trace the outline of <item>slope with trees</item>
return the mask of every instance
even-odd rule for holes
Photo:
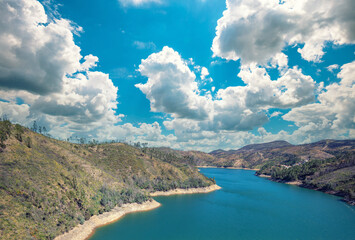
[[[214,181],[202,175],[191,165],[165,161],[165,155],[157,156],[149,155],[145,149],[132,146],[122,143],[99,144],[95,141],[88,144],[79,144],[53,139],[21,126],[12,124],[7,120],[2,120],[0,124],[0,239],[51,239],[69,230],[93,216],[108,211],[118,205],[135,202],[141,203],[150,199],[149,192],[156,191],[165,191],[176,188],[202,187],[212,185]]]

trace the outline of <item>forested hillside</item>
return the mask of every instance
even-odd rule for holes
[[[198,172],[196,168],[184,163],[180,163],[171,159],[167,160],[165,153],[155,154],[148,148],[139,148],[121,143],[99,144],[95,143],[85,144],[77,144],[56,140],[30,130],[19,125],[12,125],[8,120],[0,121],[0,239],[52,239],[56,236],[69,230],[88,219],[93,215],[102,213],[124,203],[136,202],[140,203],[149,200],[149,192],[156,191],[164,191],[176,188],[185,188],[209,186],[215,182],[207,178]]]

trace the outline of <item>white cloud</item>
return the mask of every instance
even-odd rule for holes
[[[337,64],[332,64],[334,65],[329,65],[327,68],[328,71],[332,72],[337,69],[339,69],[339,65]]]
[[[82,74],[78,74],[73,78],[65,78],[62,92],[52,94],[40,97],[32,104],[31,109],[33,112],[37,112],[55,116],[62,116],[66,118],[66,122],[71,122],[81,124],[87,124],[98,121],[107,121],[118,122],[119,120],[115,115],[114,109],[117,107],[116,97],[117,99],[117,89],[109,78],[108,75],[100,72],[87,72],[87,76]]]
[[[19,105],[15,103],[11,102],[4,102],[0,101],[0,116],[1,118],[5,116],[5,114],[7,118],[12,120],[16,123],[27,125],[29,124],[28,118],[30,114],[30,109],[29,105],[25,104]]]
[[[2,50],[0,53],[0,87],[11,89],[21,89],[40,94],[46,94],[52,92],[60,91],[63,83],[63,77],[67,74],[72,74],[80,68],[80,48],[73,42],[73,31],[75,30],[70,21],[63,19],[48,20],[47,16],[42,5],[38,1],[32,0],[5,0],[0,2],[0,47]]]
[[[199,121],[188,119],[181,119],[177,118],[165,121],[164,126],[169,130],[174,130],[177,138],[171,143],[176,147],[182,149],[196,149],[205,151],[209,151],[220,148],[227,149],[236,149],[250,143],[256,143],[267,142],[277,140],[285,140],[295,144],[308,143],[328,138],[341,139],[355,138],[355,90],[355,61],[350,63],[343,65],[338,76],[341,80],[340,83],[334,83],[328,86],[319,94],[318,103],[312,103],[291,109],[290,112],[282,116],[284,120],[292,122],[298,127],[294,132],[290,133],[282,130],[274,134],[267,131],[263,127],[258,128],[258,134],[254,134],[250,132],[238,130],[242,130],[243,126],[257,126],[257,122],[249,123],[257,120],[262,121],[266,116],[259,112],[260,116],[248,118],[248,114],[257,114],[250,109],[243,107],[240,101],[247,98],[242,94],[251,90],[241,87],[232,87],[225,89],[219,91],[220,97],[214,104],[214,108],[215,118],[211,121]],[[281,114],[281,112],[276,111],[269,117],[273,117]],[[236,126],[237,122],[237,132],[232,129],[227,126]],[[262,87],[262,85],[254,85],[251,89]],[[236,96],[243,96],[238,100]],[[270,81],[266,76],[264,80]],[[258,71],[264,72],[259,67]],[[253,85],[253,80],[248,82]],[[297,69],[289,69],[297,72]],[[245,121],[249,124],[244,125]]]
[[[201,78],[203,81],[206,77],[207,76],[209,75],[208,69],[206,67],[202,67],[201,70]]]
[[[147,59],[143,60],[139,68],[140,73],[148,78],[147,84],[136,84],[135,86],[141,90],[146,96],[150,100],[151,110],[155,112],[163,112],[171,114],[175,117],[197,119],[204,119],[208,117],[209,98],[202,96],[200,96],[196,81],[195,82],[196,76],[189,68],[186,61],[184,61],[178,53],[169,47],[164,47],[162,51],[158,53],[151,54]]]
[[[343,65],[337,77],[341,79],[340,83],[334,83],[326,87],[322,93],[320,93],[318,97],[319,103],[315,103],[292,109],[291,111],[283,116],[284,120],[293,121],[300,128],[294,132],[293,135],[298,135],[302,138],[310,141],[333,137],[335,138],[346,137],[350,137],[354,138],[355,120],[355,72],[355,61],[350,63]]]
[[[264,68],[258,67],[254,65],[247,66],[243,66],[238,76],[243,80],[246,86],[229,87],[225,89],[219,89],[216,95],[216,99],[213,101],[209,91],[204,97],[200,95],[195,74],[189,68],[186,63],[177,52],[168,47],[164,47],[162,51],[158,53],[151,54],[147,59],[143,60],[139,68],[142,75],[148,77],[147,83],[136,85],[146,96],[150,101],[152,111],[172,114],[174,119],[170,121],[165,121],[164,125],[170,130],[174,129],[176,134],[180,137],[184,135],[186,131],[191,132],[191,131],[250,130],[263,124],[268,121],[267,112],[268,108],[289,108],[303,105],[314,101],[315,87],[314,81],[311,77],[303,75],[300,69],[296,67],[287,70],[279,79],[272,81]],[[207,72],[203,70],[198,66],[197,70]],[[180,132],[176,129],[182,129]]]
[[[108,124],[113,124],[119,122],[122,115],[117,115],[115,111],[117,107],[117,88],[113,84],[108,75],[101,72],[94,72],[90,70],[97,65],[98,57],[89,54],[83,58],[80,54],[80,48],[75,44],[73,34],[82,29],[72,24],[69,20],[54,18],[50,20],[40,2],[33,0],[6,0],[0,2],[0,46],[3,51],[0,52],[0,89],[1,98],[10,102],[1,102],[0,113],[8,115],[11,120],[27,125],[33,120],[37,120],[48,127],[53,135],[60,136],[67,136],[76,131],[93,132],[97,129]],[[19,105],[15,103],[20,99],[25,103]]]
[[[152,42],[146,42],[138,41],[134,41],[133,44],[136,48],[142,50],[146,49],[150,50],[154,50],[156,49],[156,45]]]
[[[223,13],[223,17],[218,20],[218,24],[216,30],[216,36],[213,42],[212,49],[215,55],[226,59],[233,60],[241,59],[243,63],[255,62],[264,65],[277,54],[281,52],[286,45],[293,45],[299,43],[304,43],[303,47],[298,49],[304,59],[308,61],[320,61],[324,53],[323,50],[325,42],[330,41],[336,44],[355,43],[355,16],[353,12],[355,5],[354,1],[350,0],[288,0],[280,2],[279,0],[257,0],[253,1],[245,0],[227,0],[227,9]]]
[[[267,67],[277,68],[275,67],[279,68],[278,69],[282,74],[286,72],[288,68],[288,56],[283,53],[278,53],[273,57],[271,59],[269,63],[271,65]]]
[[[84,59],[85,60],[81,65],[80,71],[81,70],[86,71],[92,68],[97,66],[97,62],[99,61],[98,57],[94,56],[91,54],[90,54],[84,57]]]
[[[283,112],[276,111],[274,112],[270,115],[270,118],[275,117],[283,114],[281,113]]]
[[[317,3],[318,8],[313,8],[314,1],[288,1],[281,5],[271,1],[228,1],[227,9],[218,23],[217,32],[213,47],[215,55],[228,59],[242,58],[243,62],[239,76],[246,85],[221,89],[212,94],[199,89],[199,74],[202,81],[208,79],[209,73],[207,68],[196,65],[192,59],[185,61],[176,51],[167,47],[143,60],[139,68],[140,74],[149,78],[146,83],[136,85],[150,101],[152,111],[167,113],[170,118],[165,118],[164,125],[167,130],[174,130],[176,134],[164,135],[159,123],[133,125],[129,123],[117,125],[124,116],[116,113],[118,91],[106,73],[92,71],[99,59],[91,54],[82,58],[79,47],[74,43],[73,36],[80,28],[64,18],[50,20],[39,2],[32,0],[6,0],[0,2],[0,61],[0,98],[10,102],[0,102],[0,115],[7,114],[9,118],[28,126],[33,119],[49,128],[52,135],[64,138],[77,134],[92,136],[101,140],[113,139],[137,142],[147,142],[152,146],[168,146],[181,149],[196,149],[208,151],[218,148],[237,148],[246,144],[283,139],[295,143],[314,141],[323,138],[340,138],[355,137],[355,105],[354,86],[355,62],[343,65],[338,75],[341,81],[325,87],[322,83],[316,86],[312,78],[303,74],[298,67],[288,69],[288,58],[282,51],[286,44],[306,43],[300,51],[305,59],[317,61],[322,57],[324,41],[334,41],[337,45],[353,41],[353,15],[350,7],[341,7],[346,1],[335,2],[322,0]],[[261,127],[269,118],[280,114],[275,108],[292,109],[282,118],[293,123],[299,128],[292,133],[281,131],[274,135]],[[279,68],[280,75],[279,79],[271,79],[265,68],[271,68]],[[162,3],[159,1],[121,1],[125,5],[138,6],[148,2]],[[136,41],[134,45],[138,48],[145,49],[154,47],[153,43]],[[258,133],[254,134],[246,131],[256,128]],[[266,64],[264,68],[252,62]],[[20,97],[25,103],[17,104]],[[319,94],[317,103],[314,97]],[[210,90],[215,91],[214,85]]]
[[[311,77],[302,74],[301,70],[296,67],[287,70],[279,79],[272,81],[264,68],[262,68],[251,65],[247,67],[243,66],[238,76],[248,85],[245,87],[234,87],[236,88],[240,88],[243,93],[236,93],[239,94],[244,94],[245,105],[249,108],[254,108],[258,107],[265,108],[288,108],[303,105],[314,101],[314,91],[315,83]]]

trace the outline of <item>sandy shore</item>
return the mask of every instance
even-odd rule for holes
[[[126,214],[134,212],[146,211],[151,210],[160,206],[161,204],[154,200],[148,201],[142,204],[133,203],[129,204],[125,204],[120,207],[113,208],[110,212],[106,212],[100,215],[96,215],[91,217],[88,221],[85,221],[83,225],[79,225],[70,231],[66,233],[55,238],[55,240],[84,240],[89,238],[94,233],[95,229],[101,226],[109,224],[118,220]],[[221,188],[217,185],[213,185],[203,188],[177,189],[165,192],[156,192],[149,194],[152,196],[165,196],[179,194],[207,193],[217,190]]]
[[[215,184],[208,187],[200,188],[195,188],[183,189],[177,188],[179,189],[170,190],[165,192],[163,191],[159,191],[151,193],[150,196],[166,196],[182,194],[187,194],[204,193],[208,193],[222,188]]]
[[[293,181],[285,182],[286,184],[299,186],[302,185],[302,182],[298,180],[299,181]]]
[[[236,169],[247,170],[251,170],[256,171],[260,169],[257,169],[246,168],[238,167],[225,167],[209,166],[195,166],[198,168],[214,168],[229,169]]]
[[[266,178],[271,178],[271,176],[269,175],[261,174],[256,176]]]
[[[116,221],[126,214],[134,212],[147,211],[159,207],[161,204],[154,200],[148,201],[142,204],[133,203],[129,204],[125,204],[120,207],[113,208],[110,212],[106,212],[100,215],[96,215],[91,217],[88,221],[85,221],[83,225],[79,225],[70,231],[66,233],[55,238],[55,240],[82,240],[87,239],[94,233],[95,229],[99,227]]]

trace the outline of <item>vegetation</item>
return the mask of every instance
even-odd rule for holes
[[[355,197],[354,193],[355,187],[355,156],[352,148],[347,148],[347,150],[337,151],[328,150],[333,156],[332,158],[322,159],[313,159],[303,162],[299,162],[295,163],[291,162],[287,165],[283,162],[268,162],[255,174],[259,175],[263,174],[270,175],[272,180],[283,182],[298,181],[305,187],[322,191],[344,197],[344,200],[351,204],[355,205]]]
[[[165,148],[159,150],[167,153],[165,161],[168,161],[176,156],[180,158],[179,162],[183,162],[190,165],[206,165],[220,167],[233,167],[261,169],[255,173],[260,176],[262,174],[271,176],[271,180],[282,182],[298,181],[304,187],[314,189],[341,196],[350,204],[355,204],[355,140],[323,140],[315,143],[300,145],[292,145],[284,141],[276,141],[268,143],[249,145],[237,150],[224,151],[219,149],[214,151],[209,154],[193,151],[183,152]]]
[[[0,121],[0,138],[1,142],[0,165],[0,239],[51,239],[71,229],[75,226],[82,223],[93,215],[100,214],[122,204],[136,202],[141,203],[150,199],[149,192],[154,191],[165,191],[175,188],[201,187],[210,185],[215,182],[200,174],[197,169],[187,164],[178,162],[178,158],[174,158],[164,153],[152,154],[155,150],[141,145],[136,147],[121,143],[115,143],[99,144],[95,141],[85,144],[77,144],[57,140],[44,136],[43,128],[36,124],[32,127],[37,133],[19,125],[13,125],[6,119]]]

